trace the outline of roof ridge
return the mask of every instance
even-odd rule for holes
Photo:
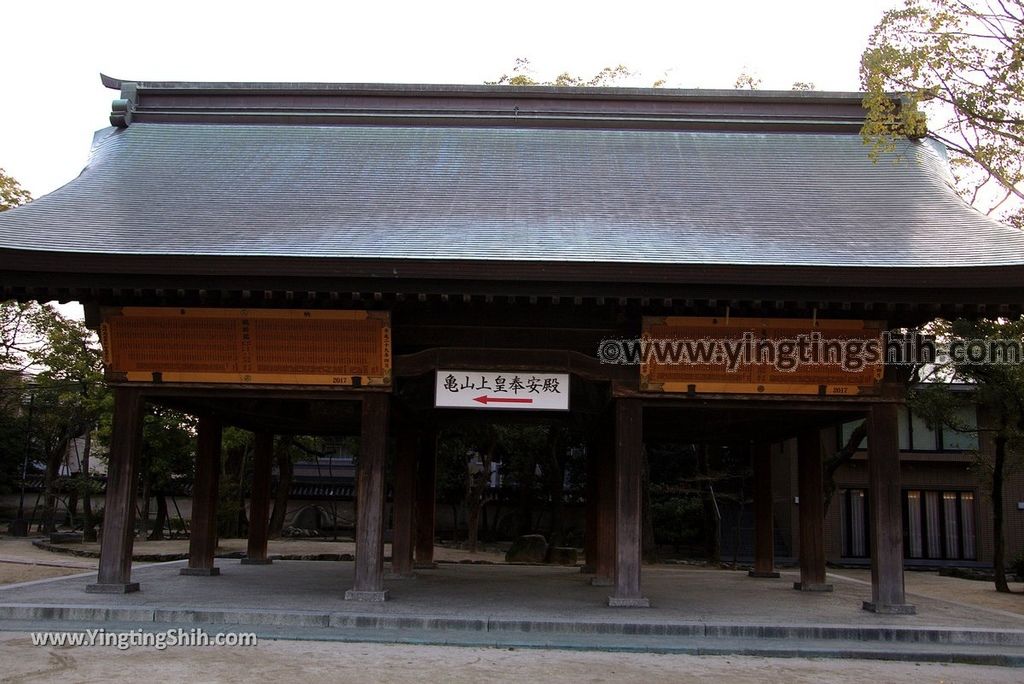
[[[200,123],[471,125],[532,127],[667,128],[677,130],[758,130],[859,132],[865,116],[860,92],[778,91],[594,87],[356,83],[149,82],[124,80],[101,75],[104,86],[121,90],[112,107],[111,123],[122,128],[134,121]]]

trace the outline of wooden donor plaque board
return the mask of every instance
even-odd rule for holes
[[[391,336],[388,312],[267,309],[125,307],[103,309],[100,333],[107,378],[114,381],[319,385],[387,386],[391,384]]]
[[[884,371],[883,324],[876,321],[689,317],[644,317],[642,341],[646,345],[640,371],[640,387],[642,391],[662,392],[809,395],[855,395],[876,393]]]

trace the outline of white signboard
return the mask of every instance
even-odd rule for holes
[[[569,374],[451,370],[438,370],[436,374],[435,393],[435,406],[453,408],[541,410],[569,410]]]

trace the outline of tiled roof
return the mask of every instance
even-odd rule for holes
[[[859,137],[845,134],[453,127],[140,124],[102,131],[84,173],[61,189],[21,209],[0,214],[0,248],[120,254],[233,255],[334,258],[550,260],[587,262],[851,266],[958,266],[1024,263],[1024,235],[968,208],[949,187],[943,159],[930,143],[908,142],[900,146],[900,161],[889,157],[873,163]]]
[[[1003,283],[994,267],[1024,265],[1024,235],[972,210],[953,191],[942,149],[929,141],[903,141],[895,153],[873,161],[857,133],[862,112],[857,93],[796,93],[384,85],[135,83],[104,79],[122,92],[110,119],[118,126],[98,132],[87,166],[78,179],[24,207],[0,214],[0,271],[27,273],[72,271],[143,273],[185,273],[220,273],[216,263],[233,262],[231,273],[260,275],[262,263],[327,277],[469,277],[509,280],[519,273],[534,279],[570,279],[575,268],[581,279],[698,282],[715,267],[732,269],[733,282],[760,282],[737,274],[754,269],[811,268],[816,273],[866,268],[900,286],[931,285],[946,268],[987,270],[984,283]]]

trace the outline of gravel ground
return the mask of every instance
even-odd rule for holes
[[[564,651],[362,644],[264,640],[252,648],[179,648],[162,651],[141,647],[120,651],[112,647],[34,647],[26,634],[2,633],[0,637],[1,682],[75,681],[80,682],[130,681],[178,681],[243,683],[262,681],[388,682],[418,684],[425,682],[461,683],[542,681],[548,684],[589,682],[630,683],[721,681],[736,684],[771,682],[831,682],[857,684],[868,682],[1021,682],[1021,671],[1008,668],[847,660],[777,659],[722,656],[695,656]]]

